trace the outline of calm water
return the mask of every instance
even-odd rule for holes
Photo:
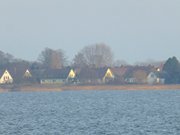
[[[180,135],[180,91],[174,91],[172,91],[75,91],[53,92],[25,93],[18,92],[10,93],[0,93],[0,135]]]

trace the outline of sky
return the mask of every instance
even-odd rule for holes
[[[84,47],[88,45],[92,45],[100,43],[103,43],[111,47],[114,54],[114,58],[120,60],[124,60],[129,63],[133,63],[141,61],[153,60],[158,61],[167,60],[169,57],[176,56],[179,60],[180,56],[180,0],[0,0],[0,50],[11,54],[19,58],[32,61],[37,60],[38,56],[42,50],[46,47],[54,49],[63,49],[70,61],[74,56],[74,55]]]

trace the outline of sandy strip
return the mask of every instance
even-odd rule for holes
[[[180,85],[102,85],[98,86],[66,86],[62,87],[62,90],[180,90]]]
[[[29,92],[48,91],[57,91],[74,90],[180,90],[180,85],[100,85],[92,86],[88,85],[84,86],[67,86],[49,85],[28,85],[26,86],[20,86],[10,90],[6,89],[0,88],[0,92],[17,91]]]

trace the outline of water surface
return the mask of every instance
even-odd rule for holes
[[[162,91],[116,91],[110,90],[108,91],[73,91],[51,92],[29,92],[25,93],[21,92],[3,93],[0,94],[0,134],[3,135],[180,135],[180,91],[176,90]]]

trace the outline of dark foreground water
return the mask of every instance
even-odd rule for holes
[[[0,93],[0,135],[180,135],[180,91],[174,91],[172,91],[73,91],[55,92],[23,93],[19,92],[9,93]]]

